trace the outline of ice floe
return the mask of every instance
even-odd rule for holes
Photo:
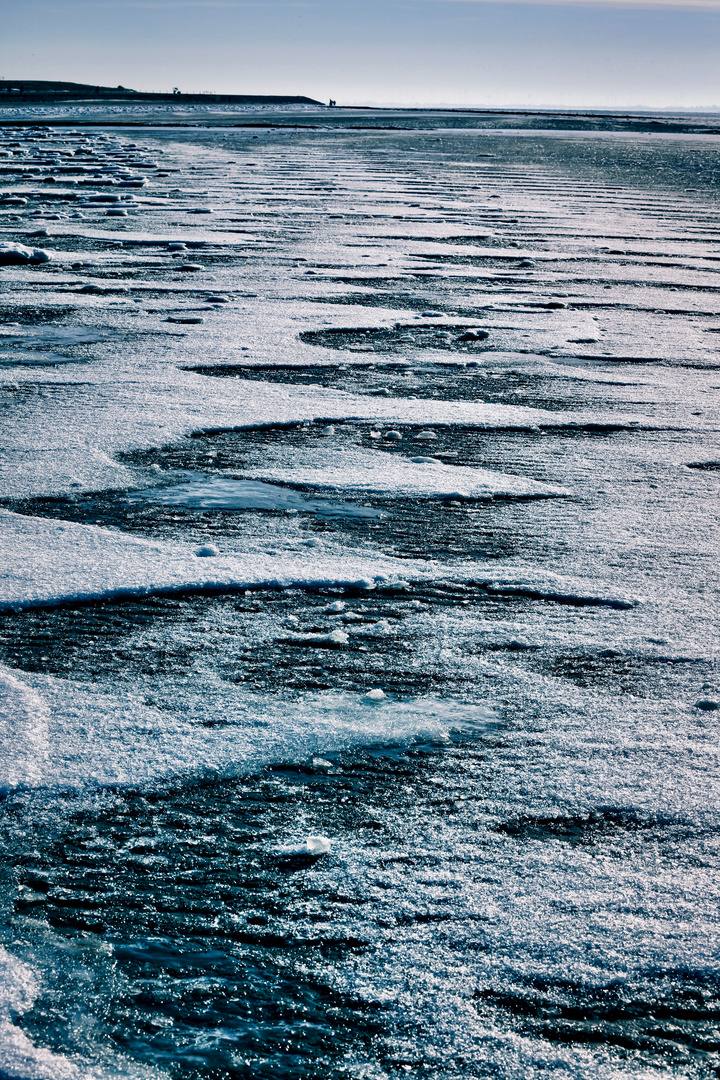
[[[335,450],[312,449],[303,455],[302,463],[254,470],[253,474],[263,479],[307,485],[317,488],[392,494],[398,496],[424,496],[450,498],[483,499],[498,497],[552,497],[568,495],[566,488],[468,466],[447,465],[440,462],[405,458],[398,454],[359,449]]]
[[[188,543],[173,544],[146,540],[96,526],[24,516],[0,509],[0,608],[9,609],[91,599],[188,590],[214,591],[265,586],[272,587],[345,585],[414,576],[423,579],[433,575],[432,565],[418,561],[414,563],[372,553],[360,555],[336,549],[302,547],[301,551],[270,555],[260,552],[240,552],[199,559],[197,548]]]
[[[176,697],[174,710],[159,709],[145,703],[140,695],[123,695],[67,680],[0,669],[0,692],[9,686],[10,704],[20,695],[28,726],[36,716],[42,724],[43,740],[35,754],[13,732],[0,729],[0,786],[3,790],[45,788],[78,788],[112,785],[138,785],[190,776],[239,775],[270,762],[306,760],[316,754],[356,745],[416,738],[445,739],[451,731],[482,731],[497,721],[496,713],[488,706],[432,697],[368,702],[362,695],[345,692],[306,693],[292,699],[253,693],[238,687],[204,684],[198,693]],[[211,727],[200,720],[215,720]]]
[[[477,583],[490,593],[521,596],[577,606],[607,606],[621,609],[636,606],[638,597],[621,588],[557,575],[537,568],[484,566],[473,561],[450,568],[425,560],[400,559],[367,549],[361,554],[312,538],[275,555],[260,551],[237,551],[203,559],[193,544],[152,541],[92,525],[27,516],[0,509],[0,611],[99,599],[194,591],[211,592],[263,587],[318,587],[337,586],[373,589],[376,583],[437,580],[445,577]]]
[[[436,426],[458,424],[480,429],[523,429],[543,423],[572,429],[575,419],[537,409],[480,403],[428,401],[394,401],[314,389],[240,380],[211,380],[183,372],[174,373],[170,381],[158,370],[100,368],[84,364],[82,392],[69,396],[62,410],[47,411],[42,427],[20,413],[8,427],[4,443],[4,463],[0,465],[0,497],[18,497],[67,491],[70,487],[92,490],[135,484],[134,473],[114,457],[118,452],[163,444],[203,428],[249,428],[324,418],[381,420]],[[63,327],[47,327],[34,331],[33,342],[54,339],[60,346]],[[30,334],[14,332],[8,343],[17,348]],[[509,477],[506,483],[518,491],[523,482]],[[279,479],[259,472],[247,479]],[[80,334],[105,333],[83,327]],[[438,491],[445,481],[435,480],[434,485]]]

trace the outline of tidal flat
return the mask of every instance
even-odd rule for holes
[[[0,114],[0,846],[0,1076],[14,1080],[349,1078],[707,1080],[720,1074],[720,710],[718,557],[720,553],[720,125],[717,118],[347,110],[308,108],[4,109]]]

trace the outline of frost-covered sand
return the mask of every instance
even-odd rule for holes
[[[717,152],[713,136],[539,131],[498,132],[463,114],[354,115],[315,109],[136,112],[146,128],[113,126],[127,114],[93,108],[50,128],[56,112],[27,112],[28,125],[0,127],[0,408],[0,780],[6,884],[0,950],[0,1074],[11,1078],[345,1076],[711,1078],[720,1067],[717,897],[720,687],[717,665],[720,334]]]

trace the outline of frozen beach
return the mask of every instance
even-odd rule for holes
[[[0,110],[0,778],[4,883],[0,943],[0,1077],[16,1080],[262,1077],[635,1080],[716,1077],[720,1069],[718,556],[720,552],[720,174],[716,133],[702,121],[586,119],[302,109],[137,108]]]

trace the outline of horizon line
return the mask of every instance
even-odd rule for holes
[[[582,8],[597,8],[615,10],[663,10],[685,12],[689,10],[703,12],[720,12],[720,0],[419,0],[424,3],[450,3],[508,5],[527,6],[556,6]]]

